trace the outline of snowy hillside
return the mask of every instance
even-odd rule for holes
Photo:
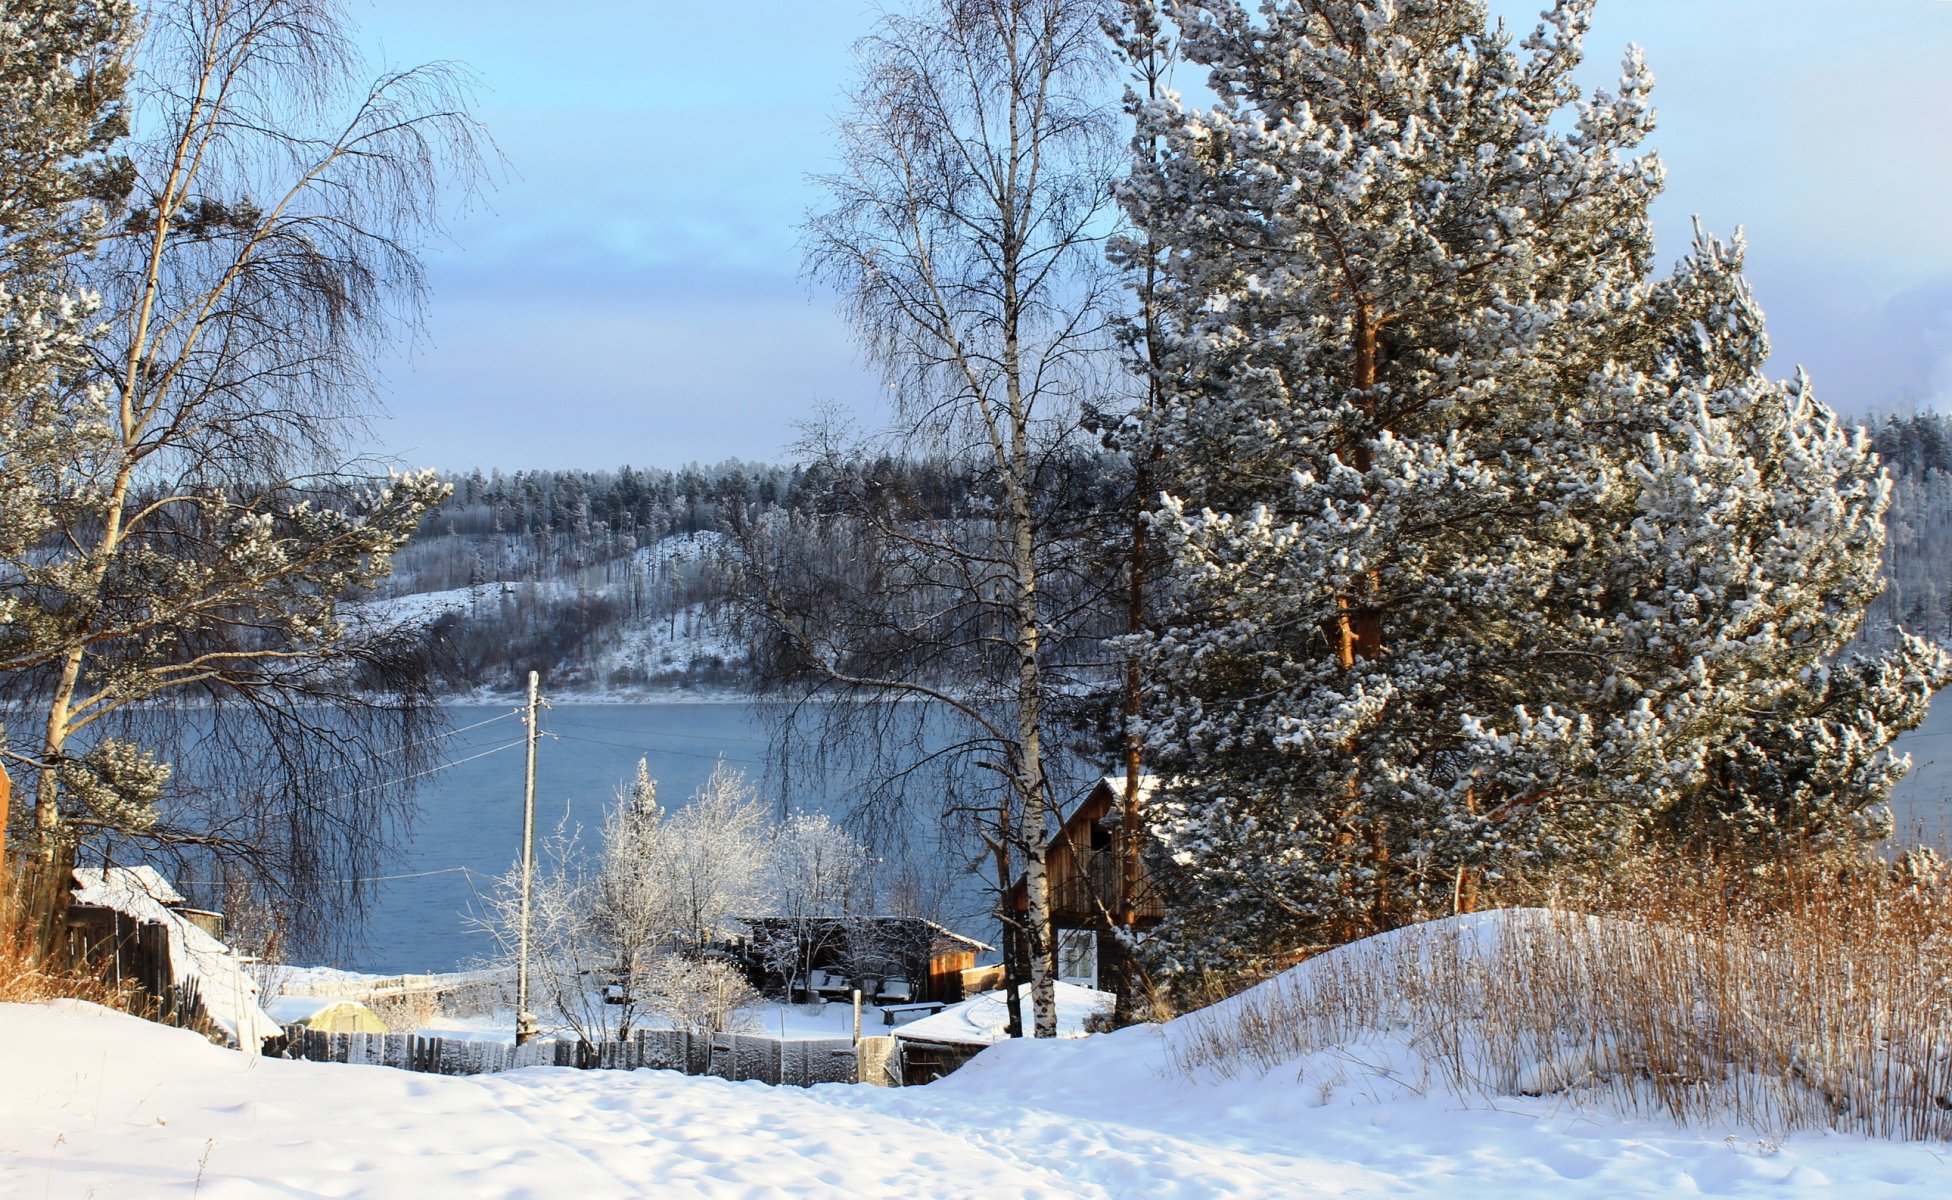
[[[342,605],[342,615],[351,625],[421,632],[434,641],[448,673],[447,688],[453,692],[515,693],[528,669],[544,670],[555,692],[630,694],[649,691],[736,687],[743,683],[748,650],[732,633],[721,577],[731,552],[722,533],[677,533],[640,548],[627,542],[576,561],[538,559],[520,539],[494,539],[498,553],[484,556],[479,539],[471,543],[470,575],[494,575],[455,586],[425,587],[447,573],[408,566],[390,580],[386,593]],[[422,556],[441,549],[456,552],[452,537],[435,537]]]
[[[1688,1129],[1580,1103],[1575,1092],[1464,1099],[1414,1037],[1380,1031],[1254,1069],[1186,1068],[1186,1051],[1268,992],[1168,1024],[1063,1042],[1004,1042],[941,1082],[898,1091],[837,1084],[802,1090],[663,1073],[530,1069],[497,1076],[446,1079],[379,1068],[247,1059],[178,1032],[80,1004],[0,1005],[0,1066],[10,1084],[0,1096],[0,1195],[429,1197],[844,1196],[860,1197],[1387,1196],[1546,1198],[1714,1193],[1867,1199],[1938,1194],[1947,1172],[1937,1147],[1836,1135],[1775,1133],[1711,1119]],[[1481,917],[1461,945],[1492,947],[1510,918]],[[1309,964],[1275,986],[1292,990],[1315,969]]]

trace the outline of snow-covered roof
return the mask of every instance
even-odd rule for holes
[[[171,906],[182,903],[184,899],[152,866],[75,868],[73,903],[110,909],[143,923],[160,923],[168,930],[172,974],[177,982],[195,981],[210,1021],[242,1046],[254,1046],[263,1039],[280,1035],[282,1028],[258,1003],[259,989],[237,954]]]
[[[186,899],[153,867],[146,865],[97,868],[77,866],[73,872],[76,885],[75,902],[134,913],[125,905],[149,900],[165,906],[184,904]]]
[[[1138,791],[1141,799],[1149,797],[1157,788],[1161,781],[1159,775],[1141,774],[1138,778]],[[1122,794],[1126,785],[1126,775],[1120,774],[1101,777],[1098,786],[1106,787],[1117,793]]]
[[[935,922],[923,921],[932,931],[934,935],[932,950],[939,952],[944,948],[943,943],[947,942],[957,946],[974,950],[978,952],[995,952],[995,947],[954,932]]]
[[[893,1035],[902,1040],[967,1045],[989,1045],[1005,1039],[1008,1020],[1006,992],[999,990],[980,994],[927,1017],[897,1027]],[[1064,982],[1055,983],[1059,1037],[1083,1037],[1090,1017],[1110,1014],[1115,1004],[1114,994]],[[1021,1006],[1026,1023],[1031,1017],[1030,984],[1020,985]]]

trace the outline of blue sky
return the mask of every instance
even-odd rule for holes
[[[802,417],[826,403],[874,411],[880,386],[859,364],[832,304],[801,278],[796,225],[818,198],[805,179],[831,165],[831,126],[851,71],[850,44],[870,27],[874,9],[854,0],[750,0],[724,5],[588,0],[549,7],[512,0],[347,0],[375,66],[448,59],[468,64],[482,80],[478,113],[508,159],[509,174],[430,254],[433,302],[426,334],[388,370],[388,416],[375,426],[376,448],[405,464],[447,469],[675,465],[691,460],[786,458]],[[1952,4],[1942,0],[1602,0],[1588,48],[1590,80],[1610,79],[1626,43],[1640,43],[1655,71],[1669,189],[1656,213],[1664,253],[1684,248],[1692,213],[1723,234],[1746,225],[1752,278],[1769,317],[1779,374],[1805,364],[1825,399],[1847,412],[1952,399]],[[1529,28],[1539,3],[1493,0],[1493,11]]]

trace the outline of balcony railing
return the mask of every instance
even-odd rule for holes
[[[1122,864],[1117,854],[1110,850],[1078,851],[1067,860],[1062,854],[1053,857],[1050,881],[1053,919],[1066,925],[1090,926],[1102,922],[1107,911],[1116,917],[1120,910],[1120,879]],[[1164,915],[1163,907],[1153,890],[1149,876],[1141,866],[1136,899],[1137,916],[1142,921],[1153,921]]]

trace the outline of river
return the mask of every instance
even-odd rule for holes
[[[455,733],[443,741],[444,759],[456,764],[422,786],[416,828],[381,885],[364,946],[343,965],[385,973],[449,970],[491,952],[490,939],[471,923],[480,910],[477,898],[519,855],[522,802],[522,728],[512,705],[467,705],[449,710]],[[833,811],[848,785],[824,780],[790,790],[765,773],[767,732],[762,712],[748,703],[558,703],[542,715],[537,777],[537,825],[540,838],[565,819],[593,843],[614,790],[633,775],[638,758],[647,758],[667,809],[682,804],[721,759],[749,773],[773,807]],[[1892,796],[1897,830],[1945,847],[1952,810],[1952,703],[1938,703],[1922,726],[1899,740],[1914,758],[1913,769]],[[958,903],[962,932],[984,937],[979,902]]]
[[[453,969],[492,951],[491,939],[472,923],[481,910],[477,898],[519,858],[523,801],[523,727],[513,705],[461,705],[448,710],[455,733],[442,742],[444,760],[455,764],[421,786],[416,827],[383,881],[362,948],[346,966],[387,973]],[[595,844],[606,807],[619,786],[633,777],[638,759],[647,759],[666,809],[678,806],[707,778],[720,758],[765,786],[766,731],[760,711],[746,703],[557,703],[542,714],[537,762],[537,841],[563,823],[581,827],[585,842]],[[819,810],[829,803],[824,791],[798,798],[791,806]]]

